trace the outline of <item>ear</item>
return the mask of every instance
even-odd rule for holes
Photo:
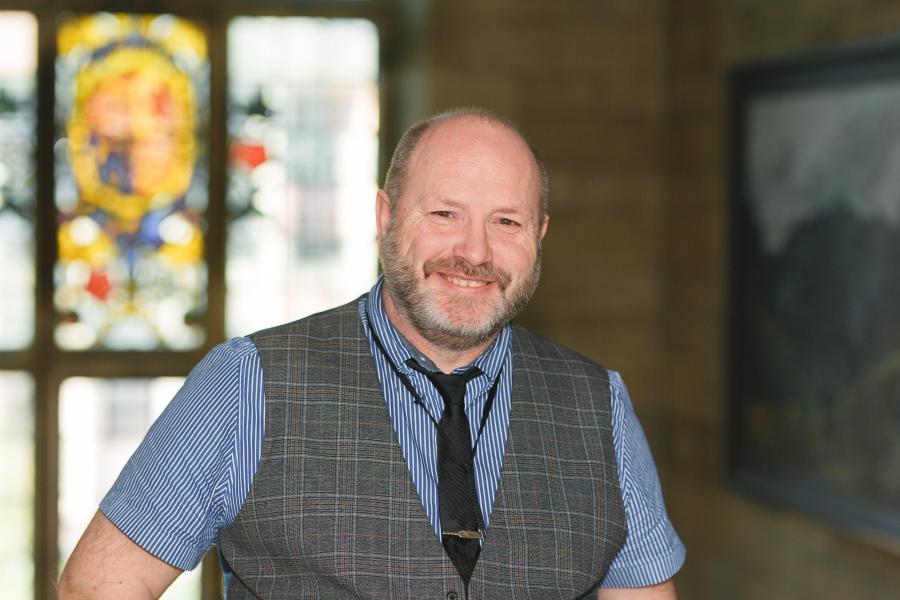
[[[540,228],[540,240],[542,241],[546,234],[548,227],[550,218],[549,215],[545,214],[542,222]]]
[[[382,239],[389,226],[393,216],[391,212],[391,204],[389,196],[383,189],[378,189],[376,197],[376,216],[377,238],[380,245]]]

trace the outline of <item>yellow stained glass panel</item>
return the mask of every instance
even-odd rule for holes
[[[59,347],[74,350],[99,348],[128,350],[187,349],[199,346],[206,335],[198,322],[204,311],[206,270],[203,242],[206,179],[205,136],[208,107],[208,65],[205,35],[194,23],[168,15],[101,14],[65,18],[59,26],[57,66],[58,138],[56,146],[56,203],[59,214],[55,304],[59,317],[54,336]]]

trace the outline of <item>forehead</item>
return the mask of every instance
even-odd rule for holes
[[[462,200],[469,198],[493,199],[518,202],[526,206],[533,204],[536,210],[539,200],[539,173],[530,149],[518,134],[505,125],[475,117],[458,117],[432,126],[419,142],[410,160],[407,185],[413,195],[442,194]]]

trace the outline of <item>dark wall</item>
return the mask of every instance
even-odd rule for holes
[[[692,0],[672,2],[669,29],[670,167],[666,190],[664,257],[668,367],[667,401],[672,411],[671,460],[667,466],[668,500],[671,512],[690,549],[690,562],[679,582],[685,597],[706,598],[829,599],[848,598],[871,599],[896,598],[900,592],[900,550],[866,541],[800,513],[747,500],[724,485],[724,348],[726,245],[726,75],[733,65],[887,33],[900,28],[900,4],[888,1],[835,2],[828,0],[734,1]]]
[[[522,320],[525,325],[571,346],[623,374],[658,461],[671,515],[688,547],[688,563],[677,579],[682,598],[765,599],[895,598],[900,590],[900,550],[889,551],[796,512],[759,503],[729,489],[724,478],[724,276],[726,268],[725,76],[734,64],[900,29],[900,4],[886,0],[847,2],[824,0],[650,0],[646,1],[432,0],[425,35],[425,113],[465,104],[482,104],[512,118],[529,134],[548,164],[551,180],[551,226],[544,247],[544,275],[541,288]]]
[[[548,2],[540,0],[453,1],[432,1],[427,47],[428,91],[427,112],[468,104],[484,105],[518,122],[542,154],[551,175],[550,228],[544,244],[543,283],[522,322],[624,372],[634,395],[649,404],[662,393],[664,366],[661,265],[665,176],[666,84],[664,57],[666,15],[664,2]]]

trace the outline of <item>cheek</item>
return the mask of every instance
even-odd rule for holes
[[[446,232],[436,231],[432,228],[422,227],[415,231],[409,231],[406,240],[405,247],[401,243],[401,247],[409,254],[411,259],[423,262],[427,260],[445,256],[452,252],[453,242],[446,234]]]
[[[501,258],[498,260],[499,266],[506,268],[514,273],[526,272],[530,271],[537,257],[537,245],[528,243],[521,243],[506,248],[501,254]]]

